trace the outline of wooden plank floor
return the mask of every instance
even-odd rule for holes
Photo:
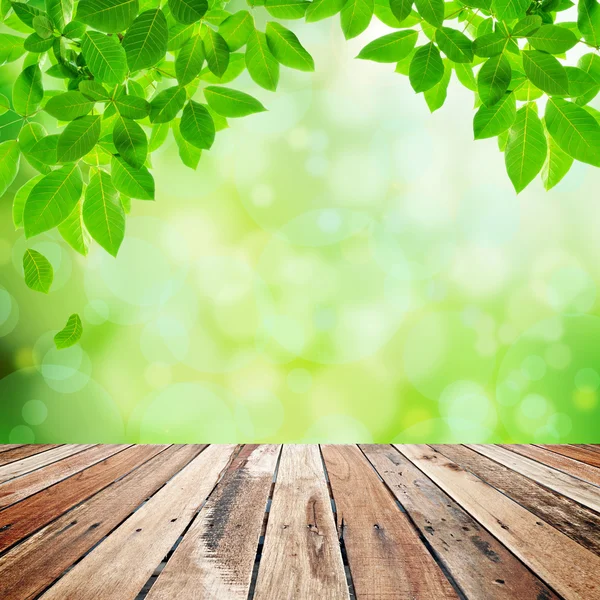
[[[522,600],[600,600],[600,446],[372,445],[255,445],[117,446],[57,445],[0,445],[0,600],[352,600]]]

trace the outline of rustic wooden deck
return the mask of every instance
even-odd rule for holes
[[[0,600],[87,600],[298,599],[441,600],[462,598],[488,600],[600,599],[600,446],[322,445],[247,446],[14,445],[0,447]]]

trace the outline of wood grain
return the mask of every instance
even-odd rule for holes
[[[457,594],[421,540],[406,516],[399,509],[391,494],[382,483],[373,469],[356,446],[336,446],[324,445],[322,451],[337,511],[338,528],[342,532],[355,591],[358,598],[369,600],[411,600],[416,597],[425,600],[456,599]]]
[[[59,444],[41,444],[39,445],[17,445],[11,448],[10,446],[0,446],[3,450],[0,454],[0,467],[21,459],[26,458],[53,448],[57,448]]]
[[[501,447],[488,445],[467,445],[472,449],[489,458],[507,466],[513,470],[524,475],[546,487],[574,500],[600,513],[600,496],[598,488],[579,479],[546,466]]]
[[[471,473],[465,470],[428,446],[404,445],[396,448],[448,494],[560,595],[573,600],[589,600],[600,596],[600,558],[551,526],[537,518],[530,512]]]
[[[267,528],[262,556],[260,562],[254,600],[341,600],[349,598],[348,589],[329,494],[318,447],[306,445],[290,445],[283,447]]]
[[[539,447],[542,447],[553,452],[573,459],[587,464],[600,469],[600,455],[593,448],[564,445],[542,445]]]
[[[445,566],[467,598],[472,600],[557,600],[557,596],[464,510],[409,461],[395,449],[386,445],[366,445],[361,448],[432,548],[438,558]]]
[[[228,468],[223,478],[190,528],[148,594],[147,600],[194,600],[198,598],[205,600],[247,600],[258,544],[265,515],[265,509],[271,487],[280,447],[273,445],[259,446],[245,446]]]
[[[24,444],[2,444],[4,445],[0,445],[0,453],[1,453],[18,448],[24,446]]]
[[[169,448],[124,477],[48,525],[0,557],[0,599],[5,600],[29,600],[34,598],[57,579],[60,575],[107,535],[196,456],[204,446],[186,446]],[[117,600],[108,596],[103,596],[108,600]]]

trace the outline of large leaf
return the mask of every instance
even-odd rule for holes
[[[33,30],[33,19],[37,16],[44,14],[44,13],[33,5],[33,3],[17,2],[11,2],[10,4],[19,20]]]
[[[281,19],[300,19],[304,17],[308,8],[311,3],[304,0],[265,0],[265,9],[274,17]]]
[[[65,327],[54,336],[54,342],[57,349],[64,349],[72,346],[80,340],[83,332],[83,328],[79,314],[72,314],[68,319]]]
[[[57,157],[58,143],[60,136],[56,134],[54,135],[46,135],[34,143],[27,151],[25,155],[28,161],[39,171],[45,173],[49,172],[49,165],[55,165],[59,162]]]
[[[23,227],[23,215],[26,202],[30,192],[37,183],[43,178],[42,173],[29,180],[19,188],[15,194],[13,200],[13,208],[12,213],[13,219],[13,223],[16,229],[19,229]]]
[[[254,18],[249,12],[245,11],[239,11],[228,17],[219,25],[219,33],[225,40],[231,53],[245,45],[249,36],[254,29]],[[301,15],[304,17],[305,8]],[[305,2],[300,2],[303,4],[309,4]]]
[[[478,74],[477,80],[478,92],[481,100],[485,106],[492,106],[502,98],[507,90],[511,81],[512,71],[508,60],[503,53],[488,59],[481,68]]]
[[[410,64],[409,77],[410,83],[416,93],[423,92],[431,88],[441,80],[444,74],[444,65],[438,49],[432,42],[417,49]]]
[[[16,60],[26,52],[23,44],[24,40],[22,37],[4,33],[0,33],[0,65],[12,62]]]
[[[398,21],[400,23],[406,19],[410,14],[412,10],[413,0],[389,0],[389,4],[391,12]],[[376,4],[376,11],[377,9],[377,2]]]
[[[82,201],[79,201],[69,216],[58,226],[58,230],[62,238],[76,251],[84,256],[88,254],[89,237],[83,226],[82,213]]]
[[[136,120],[140,120],[145,118],[149,115],[150,107],[149,103],[144,98],[129,94],[122,94],[115,99],[114,104],[120,115],[124,117]]]
[[[177,114],[183,107],[187,98],[186,92],[184,88],[177,86],[173,86],[162,91],[150,101],[150,121],[154,123],[165,123],[173,120]]]
[[[23,259],[24,278],[27,286],[34,291],[39,291],[44,293],[48,293],[52,284],[54,275],[52,266],[46,257],[39,252],[33,249],[27,249],[24,254]]]
[[[0,196],[1,198],[16,178],[19,169],[20,159],[20,153],[19,142],[11,140],[0,143]]]
[[[561,149],[574,159],[600,167],[600,126],[594,117],[584,109],[570,102],[556,98],[550,98],[546,106],[545,116],[546,126],[549,133]]]
[[[57,154],[57,161],[63,163],[75,161],[82,157],[93,149],[100,136],[102,120],[101,116],[98,115],[94,116],[85,116],[77,119],[69,123],[58,139]]]
[[[35,113],[39,107],[43,98],[44,94],[41,71],[38,65],[34,64],[25,68],[20,74],[14,82],[12,95],[14,111],[23,116],[29,116]]]
[[[346,39],[351,39],[357,36],[365,30],[369,25],[373,16],[374,6],[374,0],[346,0],[340,14],[342,30]]]
[[[185,86],[196,78],[202,69],[204,61],[204,48],[202,39],[199,35],[195,35],[186,42],[178,53],[175,63],[175,69],[178,82],[181,86]]]
[[[277,87],[279,79],[279,63],[270,50],[264,33],[255,30],[250,35],[247,43],[245,56],[246,60],[246,66],[251,77],[257,84],[266,89],[271,91],[275,91]]]
[[[600,85],[593,76],[586,71],[580,68],[567,66],[565,70],[567,73],[569,85],[569,96],[574,98],[587,97],[591,95],[592,99],[600,90]]]
[[[136,71],[153,66],[164,58],[167,50],[168,36],[168,27],[164,13],[159,9],[145,11],[136,17],[124,36],[122,44],[126,54],[127,61],[130,71]]]
[[[260,112],[266,111],[265,107],[257,100],[248,94],[232,89],[224,87],[209,86],[204,89],[206,99],[210,107],[217,113],[225,117],[241,117]]]
[[[459,31],[448,27],[441,27],[436,32],[435,39],[441,51],[452,61],[458,63],[471,63],[474,57],[472,41],[465,35]]]
[[[172,17],[180,23],[187,25],[197,22],[204,16],[208,9],[208,0],[168,0],[168,4]]]
[[[505,162],[508,175],[517,193],[521,191],[537,176],[544,164],[547,152],[547,143],[542,123],[536,112],[535,105],[527,104],[518,110],[515,121],[510,129],[505,152]]]
[[[83,186],[81,173],[76,163],[62,167],[44,176],[32,189],[26,201],[23,217],[23,223],[26,237],[30,237],[51,229],[63,222],[72,212],[81,196]]]
[[[127,73],[127,61],[125,52],[123,48],[116,37],[104,35],[95,31],[87,31],[82,40],[82,52],[90,71],[97,81],[105,83],[109,85],[115,85],[123,82]]]
[[[102,170],[98,170],[91,178],[86,191],[82,212],[84,224],[93,239],[111,255],[116,256],[124,238],[125,230],[125,214],[116,189],[112,182],[109,174]]]
[[[494,32],[489,34],[485,34],[475,39],[473,43],[473,50],[475,55],[488,58],[501,54],[507,46],[508,40],[507,38],[498,32]]]
[[[577,6],[578,12],[577,24],[580,32],[583,34],[585,41],[597,48],[600,44],[600,4],[595,0],[578,0]]]
[[[531,0],[493,0],[492,4],[495,15],[499,20],[506,21],[511,21],[525,16],[525,14],[531,3]]]
[[[180,122],[178,118],[172,123],[172,128],[175,140],[178,147],[180,158],[185,165],[194,170],[196,169],[201,158],[202,150],[192,145],[181,135],[180,128]]]
[[[360,52],[357,58],[383,63],[390,63],[397,62],[406,57],[411,52],[415,45],[418,37],[418,32],[411,30],[405,30],[391,33],[376,39],[365,46]]]
[[[328,18],[340,12],[344,5],[346,0],[314,0],[309,5],[306,11],[306,15],[305,16],[306,22],[314,22]]]
[[[496,103],[492,107],[481,106],[475,115],[473,123],[474,139],[481,139],[498,136],[508,130],[514,122],[516,117],[516,99],[513,92],[505,95]]]
[[[553,54],[562,54],[576,45],[578,41],[577,36],[569,29],[555,25],[549,24],[541,26],[535,33],[529,35],[527,39],[531,46],[537,50],[547,52]]]
[[[190,100],[185,107],[183,111],[180,123],[180,133],[185,140],[194,146],[200,149],[210,149],[215,139],[215,126],[212,118],[209,112],[204,105]]]
[[[523,54],[523,67],[528,78],[535,86],[551,95],[563,95],[567,96],[569,92],[568,76],[564,68],[556,58],[549,54],[537,51],[525,51]]]
[[[141,200],[154,200],[155,190],[154,179],[148,170],[144,167],[137,170],[118,157],[113,157],[111,165],[111,172],[113,184],[119,192],[133,198]]]
[[[125,161],[135,168],[142,167],[146,159],[148,151],[148,144],[146,135],[142,127],[133,120],[120,116],[116,119],[113,131],[113,142],[118,153]]]
[[[444,0],[415,0],[414,3],[421,17],[427,22],[436,27],[441,27],[444,19]]]
[[[225,73],[229,63],[229,48],[226,41],[220,34],[209,28],[205,28],[202,35],[205,55],[209,69],[219,78]]]
[[[569,171],[574,161],[574,159],[561,149],[553,138],[549,136],[548,143],[548,155],[545,163],[542,169],[541,175],[544,186],[546,190],[550,190],[560,182]]]
[[[61,121],[71,121],[89,113],[95,104],[78,91],[67,91],[67,92],[51,97],[44,106],[44,110],[52,116]]]
[[[132,24],[139,10],[139,0],[80,0],[77,9],[77,20],[82,22],[100,31],[108,33],[115,33],[124,31]]]
[[[66,24],[71,21],[73,13],[73,0],[45,0],[45,5],[48,16],[57,28],[61,31],[63,31]]]
[[[24,48],[30,52],[35,53],[41,53],[45,52],[50,49],[53,45],[54,39],[51,38],[43,39],[36,33],[32,33],[24,42]]]
[[[301,44],[297,37],[294,33],[277,23],[269,22],[266,27],[266,37],[268,46],[272,53],[279,63],[285,66],[303,71],[314,71],[314,61],[312,57]]]
[[[452,69],[447,58],[444,62],[444,73],[442,79],[434,86],[424,92],[424,97],[428,107],[432,113],[442,107],[446,99],[448,86],[451,78]]]

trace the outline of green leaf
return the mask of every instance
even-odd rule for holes
[[[0,143],[0,196],[1,198],[16,178],[19,169],[20,159],[20,152],[19,143],[13,140]]]
[[[246,66],[251,77],[256,83],[265,89],[272,91],[276,90],[279,79],[279,63],[270,50],[264,33],[255,30],[251,34],[247,43],[245,56],[246,60]]]
[[[73,0],[45,0],[46,11],[49,17],[56,27],[62,32],[67,24],[72,20],[73,12]]]
[[[544,186],[546,190],[550,190],[560,182],[569,171],[574,161],[574,159],[561,149],[551,136],[548,139],[548,155],[545,163],[542,169],[541,175]]]
[[[531,0],[493,0],[492,4],[495,15],[499,20],[508,22],[525,16],[525,14],[531,3]]]
[[[82,38],[85,33],[87,26],[83,23],[75,21],[71,21],[65,25],[63,32],[63,36],[67,38],[77,40]]]
[[[303,71],[314,71],[314,60],[301,44],[295,34],[278,23],[272,22],[268,22],[266,28],[266,37],[269,49],[278,62],[283,65],[292,68]]]
[[[25,53],[24,40],[22,37],[4,33],[0,33],[0,65],[12,62],[16,60]]]
[[[274,17],[281,19],[300,19],[304,17],[308,8],[311,3],[304,0],[266,0],[265,5],[266,10]]]
[[[125,213],[118,197],[118,193],[112,182],[109,174],[102,170],[98,170],[91,178],[86,191],[82,212],[84,224],[93,239],[111,255],[116,256],[124,238],[125,230]]]
[[[91,80],[84,80],[79,83],[79,89],[83,95],[91,100],[96,101],[107,101],[110,97],[108,93],[104,87],[99,83],[95,81]]]
[[[168,123],[161,123],[153,125],[149,141],[148,148],[149,154],[155,151],[162,146],[162,144],[166,141],[170,127]]]
[[[25,154],[28,161],[38,170],[45,173],[49,172],[49,165],[55,165],[59,162],[57,156],[58,143],[60,135],[45,135],[31,146]]]
[[[114,33],[121,32],[129,28],[136,16],[139,10],[139,0],[79,0],[76,19],[100,31],[108,33]]]
[[[595,47],[600,46],[600,4],[595,0],[578,0],[578,14],[577,23],[579,31],[581,32],[585,41]]]
[[[44,96],[44,92],[42,84],[42,75],[39,66],[36,64],[25,68],[17,78],[13,86],[12,97],[14,110],[19,114],[23,116],[29,116],[35,113],[38,109]]]
[[[168,0],[168,4],[172,17],[180,23],[187,25],[197,22],[204,16],[208,9],[208,0]]]
[[[218,77],[221,77],[225,72],[228,66],[229,60],[229,48],[226,41],[220,34],[209,28],[205,28],[202,37],[205,55],[209,69]]]
[[[53,38],[44,39],[40,37],[37,33],[33,33],[24,41],[24,48],[28,51],[34,53],[42,53],[47,51],[53,46],[54,40]]]
[[[11,2],[12,7],[16,15],[20,20],[20,21],[26,25],[33,30],[33,19],[37,16],[45,14],[31,4],[20,2]]]
[[[81,196],[83,185],[79,167],[75,164],[64,166],[45,175],[32,189],[26,202],[23,218],[25,234],[28,238],[53,228],[61,223],[70,215]]]
[[[525,51],[523,54],[523,66],[528,79],[537,87],[550,95],[563,95],[567,96],[569,92],[568,76],[564,68],[558,60],[549,54],[537,51]]]
[[[411,30],[405,30],[403,31],[397,31],[378,38],[370,43],[361,50],[357,58],[383,63],[390,63],[397,62],[407,56],[411,52],[415,45],[418,37],[418,32]]]
[[[111,165],[111,172],[113,184],[119,192],[133,198],[140,200],[154,200],[155,192],[155,185],[153,177],[145,167],[138,169],[133,168],[123,160],[118,157],[113,157]]]
[[[441,80],[434,86],[424,92],[424,97],[429,109],[432,113],[442,107],[447,97],[447,91],[451,76],[452,70],[446,59],[444,62],[444,74]]]
[[[127,61],[130,71],[136,71],[153,66],[164,58],[167,51],[168,35],[168,26],[164,14],[160,9],[144,11],[135,19],[127,31],[123,39],[122,44],[126,54]]]
[[[351,39],[357,36],[361,33],[366,30],[370,23],[374,12],[374,0],[346,0],[341,12],[341,24],[342,30],[346,39]]]
[[[127,61],[125,52],[123,48],[116,37],[111,36],[107,36],[95,31],[87,31],[83,37],[82,42],[82,52],[89,70],[98,82],[103,82],[109,85],[115,85],[123,82],[127,73]]]
[[[542,26],[543,22],[542,18],[538,15],[528,15],[516,23],[512,30],[511,37],[526,37],[532,34],[536,31]]]
[[[507,90],[511,80],[512,72],[509,61],[503,54],[488,59],[480,69],[477,79],[478,91],[480,98],[484,105],[488,107],[492,106],[502,98]]]
[[[229,64],[225,72],[222,77],[218,77],[212,73],[208,67],[202,69],[200,75],[201,80],[209,83],[224,84],[232,81],[245,71],[246,67],[244,54],[240,53],[231,53],[229,60]]]
[[[60,136],[57,148],[57,160],[61,163],[76,161],[92,150],[100,137],[102,117],[98,116],[87,116],[79,118],[69,123]]]
[[[415,0],[414,4],[421,17],[428,23],[436,27],[441,27],[443,23],[445,10],[444,7],[444,0]]]
[[[527,104],[518,110],[515,121],[510,129],[505,152],[505,159],[507,172],[516,192],[521,192],[539,173],[545,161],[547,152],[547,144],[542,123],[536,113],[535,104]]]
[[[47,39],[53,36],[54,31],[54,27],[52,21],[46,16],[42,15],[38,15],[33,18],[33,27],[35,32],[39,37],[43,39]]]
[[[418,93],[423,92],[431,88],[441,80],[444,74],[444,65],[438,49],[432,42],[418,48],[410,64],[409,79],[414,91]]]
[[[452,61],[458,63],[471,63],[474,57],[473,50],[473,42],[461,32],[451,28],[446,27],[442,27],[436,31],[435,39],[441,51]]]
[[[23,259],[23,265],[25,282],[28,287],[33,290],[42,292],[48,294],[53,281],[53,267],[46,257],[36,250],[31,249],[27,249],[24,254]]]
[[[146,159],[148,151],[148,144],[146,135],[142,127],[133,120],[119,116],[115,123],[113,131],[113,142],[118,152],[123,159],[135,168],[140,168],[144,163]]]
[[[400,22],[404,21],[410,14],[412,10],[413,0],[390,0],[389,4],[391,11],[397,20]]]
[[[180,129],[180,122],[178,118],[172,125],[174,137],[179,150],[179,155],[184,165],[194,170],[197,168],[200,160],[202,151],[185,140],[181,134]]]
[[[556,98],[550,98],[546,104],[545,121],[549,133],[561,149],[576,160],[596,166],[600,166],[600,126],[594,117],[585,110],[571,102]]]
[[[328,18],[340,12],[344,5],[346,0],[313,0],[308,7],[306,11],[305,19],[307,23],[314,22]]]
[[[19,229],[23,227],[23,215],[26,201],[33,187],[43,178],[42,173],[28,180],[28,181],[20,187],[15,194],[13,200],[13,207],[12,211],[13,223],[16,229]]]
[[[88,254],[89,237],[83,226],[82,213],[82,201],[79,201],[69,216],[58,226],[58,230],[62,238],[77,252],[84,256]]]
[[[495,137],[508,130],[514,122],[516,117],[516,99],[513,93],[503,94],[501,99],[491,107],[481,106],[475,115],[473,123],[474,139],[481,139]]]
[[[197,35],[192,37],[184,44],[176,58],[175,65],[175,69],[178,82],[181,86],[185,86],[196,78],[202,69],[204,61],[204,48],[201,36]]]
[[[565,69],[567,73],[569,84],[569,96],[575,98],[585,96],[589,94],[593,91],[595,96],[600,90],[600,85],[593,76],[580,68],[567,66]]]
[[[475,77],[471,65],[467,65],[463,63],[455,63],[454,66],[454,70],[456,74],[457,78],[463,86],[472,91],[477,91],[477,85]]]
[[[81,320],[78,314],[72,314],[69,318],[64,328],[55,335],[54,338],[55,345],[57,349],[64,349],[72,346],[78,342],[82,336],[83,330]]]
[[[215,126],[212,117],[205,106],[190,100],[185,107],[183,111],[180,123],[180,133],[185,140],[194,146],[200,149],[210,149],[215,139]]]
[[[248,94],[232,89],[224,87],[209,86],[204,89],[206,99],[210,107],[217,113],[225,117],[241,117],[260,112],[266,111],[265,107],[257,100]]]
[[[484,35],[475,39],[473,43],[473,50],[475,55],[488,58],[496,56],[503,52],[507,45],[508,39],[499,33],[495,32],[493,33]]]
[[[530,45],[537,50],[547,52],[553,54],[562,54],[576,45],[578,41],[577,36],[569,29],[555,25],[548,24],[542,26],[534,33],[526,37]]]
[[[114,103],[120,115],[129,119],[140,120],[145,118],[149,115],[150,107],[149,103],[143,98],[134,95],[122,94],[115,99]]]
[[[187,98],[186,92],[184,88],[177,86],[173,86],[162,91],[153,98],[150,103],[150,121],[153,123],[165,123],[173,120],[177,114],[183,107]]]
[[[95,104],[78,91],[67,91],[67,92],[54,96],[48,100],[44,107],[46,112],[57,119],[63,121],[71,121],[77,118],[85,115],[89,113]]]
[[[239,11],[228,17],[219,25],[219,33],[225,40],[230,51],[233,52],[244,46],[247,42],[249,36],[254,29],[254,19],[250,13],[245,11]],[[308,5],[308,1],[304,3]],[[302,16],[305,16],[303,11]]]

